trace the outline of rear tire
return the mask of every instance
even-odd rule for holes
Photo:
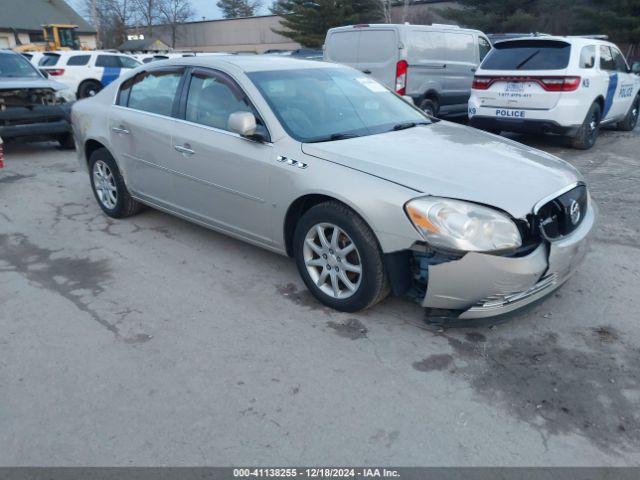
[[[600,105],[598,103],[594,103],[589,110],[583,123],[576,134],[571,141],[571,146],[576,149],[587,150],[593,147],[596,142],[599,133],[601,117],[602,114]]]
[[[139,213],[142,209],[142,205],[131,197],[121,174],[115,161],[107,149],[101,148],[93,152],[89,160],[89,167],[91,187],[98,204],[105,214],[113,218],[125,218]]]
[[[374,233],[361,217],[348,207],[338,202],[330,201],[314,206],[303,215],[296,226],[293,243],[295,260],[300,274],[307,287],[316,299],[335,310],[346,312],[353,312],[369,308],[384,299],[389,294],[389,286],[381,251]],[[322,230],[325,242],[319,237],[318,228]]]
[[[433,117],[437,116],[439,110],[439,106],[437,101],[427,98],[420,103],[419,108],[429,115]]]
[[[77,95],[78,99],[82,99],[94,96],[103,88],[100,82],[92,80],[85,81],[79,86]]]
[[[640,95],[637,95],[632,104],[626,116],[622,121],[617,124],[617,129],[623,131],[633,131],[638,123],[638,119],[640,115]]]

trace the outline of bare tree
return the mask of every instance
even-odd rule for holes
[[[380,2],[380,9],[383,15],[383,19],[384,23],[391,23],[392,19],[391,13],[391,9],[392,5],[391,4],[392,0],[379,0]]]
[[[190,0],[158,0],[159,4],[158,6],[162,22],[170,26],[171,32],[171,47],[175,48],[178,26],[193,17],[194,11]]]
[[[85,7],[85,11],[96,29],[98,33],[98,43],[101,48],[113,48],[117,47],[126,40],[127,27],[131,24],[134,12],[132,5],[131,0],[86,0]]]
[[[141,23],[146,27],[146,34],[147,38],[151,38],[153,34],[153,25],[159,18],[161,14],[160,9],[159,0],[133,0],[133,6]]]

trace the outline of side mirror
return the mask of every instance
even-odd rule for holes
[[[46,78],[49,78],[49,72],[48,74],[47,70],[43,69],[39,69],[40,73]]]
[[[239,111],[231,114],[228,120],[228,128],[232,131],[244,137],[250,137],[255,134],[257,127],[256,118],[251,112]]]
[[[635,74],[640,75],[640,61],[636,61],[638,62],[634,62],[631,67],[631,72]]]

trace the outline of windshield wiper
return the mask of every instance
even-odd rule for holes
[[[516,70],[519,70],[533,58],[540,53],[540,50],[538,50],[532,54],[519,64],[516,66]]]
[[[412,128],[419,125],[427,125],[430,123],[428,122],[403,122],[405,123],[400,123],[393,126],[392,130],[395,131],[407,129]]]
[[[340,140],[359,137],[360,135],[355,134],[351,133],[335,133],[324,137],[321,137],[311,140],[305,143],[317,143],[331,141]]]

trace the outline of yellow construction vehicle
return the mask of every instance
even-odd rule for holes
[[[79,27],[75,25],[59,24],[42,25],[44,41],[18,45],[13,50],[17,52],[38,52],[60,50],[79,50],[81,47],[75,30]]]

